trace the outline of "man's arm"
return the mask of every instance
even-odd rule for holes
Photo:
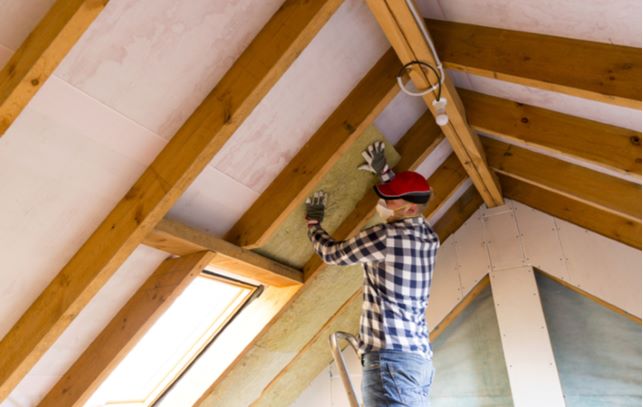
[[[387,235],[385,225],[376,225],[361,232],[356,236],[350,239],[342,241],[336,241],[318,224],[312,224],[308,230],[308,236],[313,244],[313,248],[326,264],[330,264],[346,266],[361,263],[371,263],[385,260],[387,247],[386,245]]]

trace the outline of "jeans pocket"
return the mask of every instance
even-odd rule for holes
[[[402,403],[413,406],[427,402],[429,396],[432,378],[432,368],[428,369],[422,362],[418,363],[406,363],[387,363],[386,366],[387,375],[390,376],[390,382],[394,387],[397,394],[397,399]]]

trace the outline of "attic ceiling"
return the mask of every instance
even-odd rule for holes
[[[0,187],[0,210],[2,265],[0,336],[5,336],[96,229],[222,78],[280,7],[283,1],[197,1],[145,0],[134,2],[111,0],[0,139]],[[328,5],[322,22],[300,53],[266,91],[226,141],[171,208],[167,218],[222,238],[270,187],[318,131],[391,46],[364,1],[348,0]],[[496,0],[454,1],[417,1],[423,17],[641,48],[641,2],[619,0],[608,4],[600,0],[559,2],[522,0],[509,3]],[[86,306],[11,394],[12,400],[28,405],[37,403],[134,292],[169,254],[140,244]],[[641,110],[455,71],[448,70],[457,87],[638,132],[640,137]],[[55,2],[38,0],[0,0],[0,66],[6,63]],[[374,126],[395,148],[427,109],[419,100],[391,90],[372,109]],[[428,177],[438,172],[453,150],[446,141],[438,140],[408,165]],[[458,180],[429,218],[435,223],[470,190],[470,181]],[[640,174],[618,175],[601,167],[575,162],[641,186]],[[336,161],[340,156],[331,151],[329,157]],[[315,187],[308,180],[305,188]]]

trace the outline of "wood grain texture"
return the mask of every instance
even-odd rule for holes
[[[100,385],[118,365],[158,319],[173,303],[191,282],[195,279],[214,257],[214,253],[204,251],[165,260],[143,284],[53,387],[39,404],[39,406],[58,406],[63,407],[83,405]]]
[[[641,250],[641,224],[586,204],[507,176],[499,175],[500,180],[506,197],[515,200],[533,208],[620,242]]]
[[[630,182],[541,154],[536,153],[522,148],[483,137],[483,141],[489,164],[496,172],[524,181],[606,211],[635,222],[641,223],[641,185]]]
[[[401,66],[393,51],[389,50],[384,55],[350,93],[333,113],[322,125],[262,194],[244,214],[226,235],[227,240],[244,247],[253,248],[261,246],[266,243],[274,232],[288,217],[312,192],[315,186],[333,166],[341,156],[373,121],[399,91],[394,79]]]
[[[452,153],[429,178],[428,181],[432,189],[432,196],[424,212],[425,218],[439,209],[459,187],[462,183],[468,179],[467,174],[456,155]]]
[[[471,126],[480,132],[502,138],[508,142],[543,149],[553,153],[566,155],[621,173],[641,177],[641,133],[631,130],[605,124],[533,106],[526,105],[512,101],[463,89],[458,89],[464,103]]]
[[[641,49],[573,39],[435,20],[426,20],[437,50],[446,67],[453,69],[533,87],[565,93],[571,95],[632,108],[641,109]]]
[[[459,159],[488,206],[492,207],[502,204],[503,200],[501,191],[494,174],[487,166],[483,151],[477,134],[473,132],[467,121],[463,105],[451,80],[447,75],[442,86],[442,97],[447,100],[446,111],[450,121],[441,128]],[[422,61],[434,66],[438,65],[426,42],[422,33],[405,2],[400,0],[368,0],[367,4],[402,62]],[[437,80],[434,75],[430,75],[419,69],[414,69],[408,74],[417,89],[427,89]],[[432,103],[438,96],[432,92],[423,96],[425,102],[430,111],[435,114]]]
[[[58,0],[16,51],[0,72],[0,138],[2,136],[78,40],[104,8],[109,0]]]
[[[55,341],[75,317],[159,221],[218,151],[339,6],[342,0],[309,1],[287,0],[242,54],[231,68],[117,205],[3,339],[0,343],[0,354],[9,356],[0,359],[0,400],[4,399]]]
[[[204,250],[208,250],[216,254],[209,264],[229,272],[253,279],[265,285],[281,287],[292,285],[299,285],[303,283],[303,272],[280,263],[249,250],[237,246],[222,239],[185,225],[177,221],[164,219],[159,222],[151,233],[146,236],[142,243],[149,246],[177,255],[184,255]]]

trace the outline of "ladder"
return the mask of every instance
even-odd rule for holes
[[[339,343],[342,339],[346,340],[356,353],[358,350],[358,342],[356,337],[346,332],[339,331],[330,335],[329,339],[333,358],[336,364],[351,406],[352,407],[360,407],[343,358]]]

